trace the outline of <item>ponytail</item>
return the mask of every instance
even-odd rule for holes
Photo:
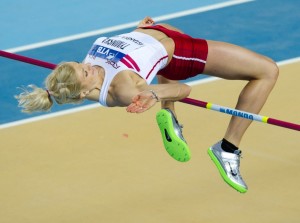
[[[46,89],[39,88],[34,85],[30,85],[26,88],[22,88],[23,92],[15,97],[19,103],[19,107],[23,108],[22,112],[30,113],[38,111],[44,112],[49,111],[53,104],[53,100],[55,100],[57,104],[64,104],[69,103],[76,104],[82,102],[80,95],[81,86],[76,75],[76,72],[74,68],[71,63],[65,62],[67,63],[62,63],[55,68],[50,75],[46,78],[45,83]]]
[[[36,87],[35,85],[30,85],[26,88],[22,88],[23,92],[15,97],[19,102],[18,106],[23,108],[22,111],[26,113],[31,113],[37,111],[43,111],[41,112],[49,111],[51,107],[53,104],[53,100],[52,100],[48,90]]]

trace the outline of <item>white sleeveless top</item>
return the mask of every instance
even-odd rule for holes
[[[99,37],[94,43],[83,62],[84,63],[89,63],[93,66],[95,65],[103,67],[105,71],[105,75],[99,98],[99,103],[104,106],[107,106],[106,100],[107,98],[109,87],[114,77],[120,72],[126,70],[131,70],[146,80],[147,84],[150,84],[159,70],[163,69],[167,65],[168,56],[167,51],[161,43],[152,37],[146,34],[138,32],[129,32],[131,33],[122,34],[117,36],[106,38],[108,37]]]

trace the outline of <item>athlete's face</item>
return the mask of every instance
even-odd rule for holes
[[[98,86],[100,82],[100,74],[98,68],[91,66],[91,64],[85,64],[73,62],[71,62],[72,66],[75,68],[77,77],[81,84],[82,97],[84,97],[88,95],[91,91],[98,87]]]

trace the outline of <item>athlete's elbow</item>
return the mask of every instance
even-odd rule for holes
[[[187,86],[187,93],[186,97],[188,97],[190,94],[192,90],[192,87],[188,85]]]
[[[182,88],[181,87],[181,92],[180,93],[181,99],[188,97],[190,94],[192,89],[191,86],[184,84]]]

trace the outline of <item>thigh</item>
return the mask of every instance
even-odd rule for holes
[[[227,43],[208,40],[208,55],[204,71],[204,73],[209,75],[218,77],[226,79],[239,80],[244,80],[259,79],[268,73],[268,69],[272,69],[270,68],[273,67],[274,63],[271,59],[239,46]]]

